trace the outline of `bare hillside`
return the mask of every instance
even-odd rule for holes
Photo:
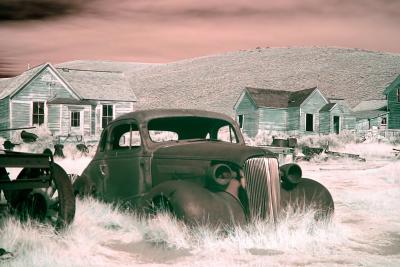
[[[247,86],[281,90],[298,90],[316,86],[328,97],[345,98],[352,107],[362,100],[384,98],[383,93],[384,88],[400,73],[400,54],[367,51],[358,49],[326,48],[310,47],[308,48],[263,48],[239,51],[185,60],[164,64],[150,64],[142,65],[122,63],[120,70],[124,71],[129,78],[135,93],[138,98],[140,108],[174,107],[197,108],[222,112],[233,115],[233,106],[244,87]],[[104,64],[92,64],[91,68],[104,68]],[[86,62],[79,62],[79,68],[85,67]],[[115,67],[119,63],[115,62],[106,65]],[[74,67],[73,63],[65,66]]]

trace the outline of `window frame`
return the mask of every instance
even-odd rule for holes
[[[115,111],[114,104],[101,104],[101,129],[104,129],[113,119],[114,121],[114,117]],[[111,106],[111,117],[109,114],[105,115],[104,114],[104,107],[107,106]],[[107,118],[107,122],[105,126],[104,124],[104,118]],[[108,110],[107,108],[107,112],[108,114]]]
[[[45,124],[46,115],[45,106],[45,101],[32,101],[31,116],[31,125],[39,125]],[[42,104],[43,114],[40,113],[40,104]],[[43,117],[43,121],[41,123],[39,117]],[[35,107],[36,103],[38,106],[36,112],[35,111]],[[39,119],[38,120],[38,122],[35,122],[35,118]]]
[[[72,110],[71,112],[70,110],[70,127],[73,128],[80,128],[81,126],[81,111]],[[77,114],[79,116],[76,118],[74,118],[73,114]],[[73,125],[73,121],[77,122],[78,123],[77,125]]]

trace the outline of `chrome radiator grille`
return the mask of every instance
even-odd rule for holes
[[[250,216],[256,219],[268,219],[276,221],[280,204],[280,182],[278,161],[274,158],[253,158],[246,161],[243,169],[246,180],[246,186],[249,204]]]

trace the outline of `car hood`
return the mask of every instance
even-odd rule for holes
[[[234,162],[240,165],[244,164],[245,160],[252,157],[261,156],[270,156],[275,157],[274,153],[265,150],[257,147],[252,147],[238,144],[234,144],[222,142],[208,141],[201,141],[197,142],[181,142],[160,147],[154,153],[154,158],[158,159],[165,158],[172,159],[199,160],[216,160]]]

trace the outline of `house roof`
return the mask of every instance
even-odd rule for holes
[[[47,65],[45,64],[41,64],[26,71],[17,76],[9,78],[1,79],[0,80],[0,99],[2,99],[10,95],[14,92],[16,91],[27,82],[30,80],[40,71]]]
[[[289,97],[289,107],[297,107],[301,105],[317,88],[315,87],[314,87],[306,89],[292,92],[291,93]]]
[[[100,100],[136,101],[137,99],[128,81],[123,73],[118,71],[88,70],[81,69],[57,68],[57,70],[62,77],[80,94],[83,99]]]
[[[258,107],[267,107],[282,108],[286,108],[288,107],[289,99],[290,92],[286,91],[281,91],[268,89],[254,88],[246,87],[245,91],[246,90],[251,98]]]
[[[365,110],[363,111],[359,111],[353,112],[353,114],[356,118],[357,119],[370,119],[379,117],[388,113],[387,111],[375,110]]]
[[[310,94],[316,90],[316,87],[311,88],[293,92],[281,90],[264,89],[258,88],[246,87],[245,89],[248,93],[251,98],[258,107],[286,108],[291,107],[298,107],[307,99]]]
[[[337,103],[329,103],[327,104],[320,109],[320,112],[328,112],[332,110],[335,106]]]
[[[357,111],[376,110],[383,110],[387,108],[387,100],[383,100],[376,99],[372,100],[369,100],[361,101],[358,105],[353,108],[353,111]]]
[[[24,72],[17,76],[10,78],[0,79],[0,100],[16,92],[36,76],[41,71],[48,66],[68,85],[81,99],[100,100],[133,101],[137,100],[128,80],[122,72],[117,71],[91,70],[63,68],[55,68],[49,63],[45,63]]]

